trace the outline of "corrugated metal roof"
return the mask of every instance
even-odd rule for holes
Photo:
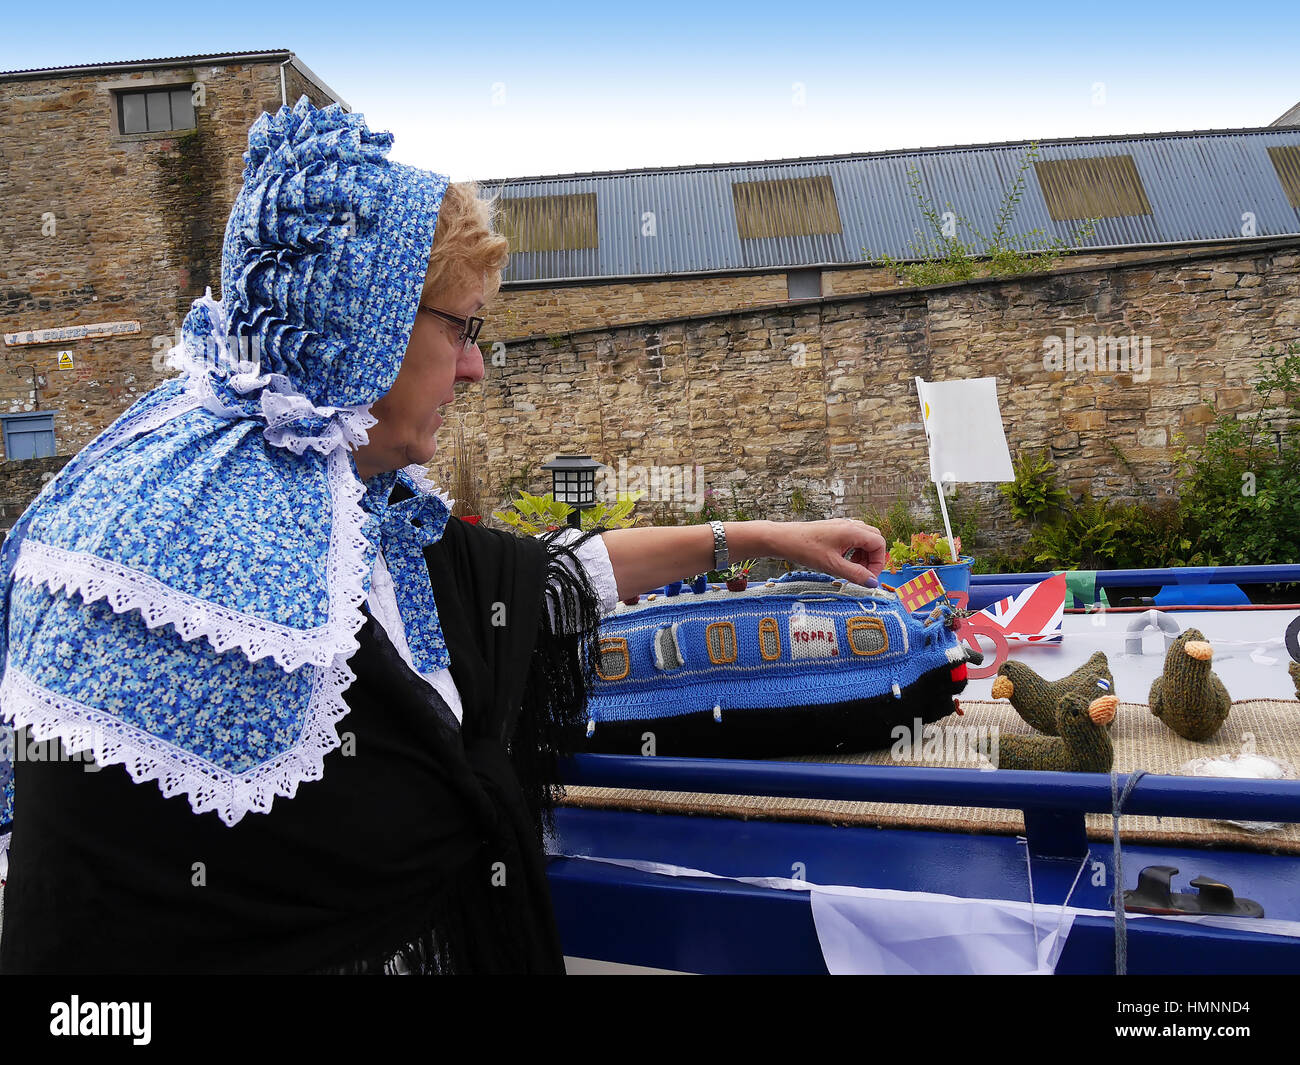
[[[183,65],[195,62],[217,62],[256,59],[285,59],[293,54],[288,48],[245,52],[191,55],[135,60],[111,61],[77,65],[0,71],[0,78],[13,78],[37,75],[52,76],[59,74],[86,74],[105,71],[158,66]]]
[[[1270,124],[1274,126],[1289,126],[1300,125],[1300,102],[1299,102]]]
[[[898,259],[915,258],[927,227],[908,182],[909,168],[920,172],[923,189],[940,212],[950,208],[985,233],[991,232],[1006,193],[1026,157],[1028,142],[816,158],[496,180],[483,184],[506,198],[596,194],[599,243],[592,249],[513,253],[505,281],[512,282],[773,269],[861,262],[882,254]],[[1267,149],[1300,143],[1300,129],[1268,128],[1038,142],[1040,162],[1130,154],[1150,204],[1151,213],[1099,219],[1089,239],[1074,241],[1083,221],[1053,221],[1031,165],[1011,231],[1019,235],[1035,230],[1075,247],[1133,247],[1300,234],[1300,209],[1291,206]],[[737,226],[731,183],[821,177],[831,179],[842,224],[842,233],[741,239]],[[1254,234],[1242,233],[1244,214],[1254,215]],[[653,214],[655,236],[643,235],[648,214]]]

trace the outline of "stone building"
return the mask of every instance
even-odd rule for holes
[[[642,491],[638,513],[662,522],[681,520],[712,489],[727,508],[738,502],[754,517],[858,516],[885,511],[898,498],[920,511],[933,494],[914,381],[995,377],[1007,440],[1013,452],[1046,450],[1071,493],[1155,503],[1177,492],[1177,447],[1201,442],[1216,413],[1244,415],[1252,409],[1261,356],[1300,341],[1300,237],[1242,240],[1236,246],[1152,251],[1142,258],[1064,268],[1050,273],[841,295],[588,329],[511,342],[481,388],[466,389],[455,412],[480,432],[468,433],[485,512],[502,505],[521,487],[536,493],[550,488],[541,464],[557,453],[586,453],[606,465],[604,499],[616,491]],[[964,503],[979,507],[983,544],[1003,550],[1024,535],[995,485],[962,486]],[[434,480],[451,485],[453,455],[443,452],[433,462]]]
[[[240,185],[248,128],[258,116],[306,94],[316,106],[345,102],[288,49],[0,72],[0,201],[0,330],[4,335],[0,373],[0,418],[6,419],[6,458],[75,453],[164,375],[154,364],[171,345],[190,304],[209,284],[219,296],[221,248],[226,221]]]
[[[1148,497],[1164,479],[1175,435],[1202,433],[1210,400],[1241,408],[1255,353],[1298,336],[1295,241],[1300,238],[1300,116],[1294,108],[1268,127],[972,146],[486,181],[513,247],[502,292],[487,310],[482,340],[488,379],[456,404],[474,427],[472,465],[488,510],[518,487],[545,488],[539,465],[558,451],[587,450],[604,462],[699,471],[693,487],[740,487],[769,514],[856,513],[910,485],[903,473],[878,471],[880,447],[903,469],[918,464],[911,377],[998,376],[1007,386],[1003,415],[1014,446],[1049,446],[1072,488]],[[0,474],[0,528],[9,525],[42,481],[165,374],[159,365],[193,299],[219,286],[221,243],[252,121],[305,93],[318,106],[341,100],[290,51],[279,50],[0,73],[0,332],[0,420],[7,422]],[[1007,191],[1019,189],[1010,235],[1067,252],[1052,274],[1006,281],[901,291],[897,271],[878,262],[915,260],[933,250],[920,200],[930,203],[944,232],[972,245],[995,229]],[[1141,340],[1155,351],[1148,378],[1098,373],[1071,380],[1043,366],[1043,341],[1067,329],[1088,337]],[[450,484],[450,453],[434,460],[434,476]]]
[[[578,330],[896,288],[898,271],[871,264],[884,257],[901,262],[927,257],[948,238],[979,249],[997,231],[1009,192],[1020,192],[1005,234],[1036,248],[1058,247],[1067,257],[1060,266],[1108,265],[1164,251],[1233,247],[1242,240],[1300,235],[1300,109],[1299,105],[1268,126],[1245,129],[1018,142],[846,155],[492,180],[483,183],[500,201],[502,227],[513,243],[510,264],[483,336],[502,343]]]

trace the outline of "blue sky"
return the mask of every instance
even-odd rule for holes
[[[375,128],[395,133],[394,158],[449,174],[454,180],[760,159],[1036,138],[1266,125],[1300,99],[1300,4],[1264,2],[1234,7],[1216,3],[959,4],[697,3],[528,5],[502,0],[493,6],[395,2],[302,4],[310,16],[281,12],[264,2],[185,5],[147,1],[124,8],[71,0],[56,9],[29,3],[7,7],[0,70],[279,47],[291,49]]]

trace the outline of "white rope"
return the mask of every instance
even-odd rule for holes
[[[1032,862],[1027,837],[1017,837],[1017,843],[1024,844],[1027,869],[1031,924],[1034,930],[1035,948],[1035,958],[1039,957],[1040,948],[1033,883]],[[1070,900],[1081,876],[1092,854],[1088,850],[1083,857],[1070,888],[1060,907],[1060,912],[1054,935],[1059,938],[1062,926],[1069,907]]]

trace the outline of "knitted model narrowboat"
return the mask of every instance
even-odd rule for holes
[[[889,589],[870,589],[819,573],[792,573],[739,592],[714,589],[695,594],[643,597],[636,606],[622,606],[601,622],[596,679],[591,692],[585,749],[591,752],[719,757],[752,757],[876,749],[889,746],[895,726],[933,722],[954,712],[954,698],[966,687],[966,662],[980,662],[981,655],[957,640],[953,607],[944,598],[913,615]]]

